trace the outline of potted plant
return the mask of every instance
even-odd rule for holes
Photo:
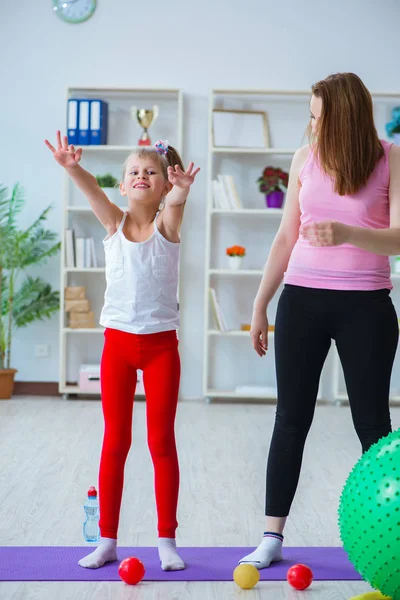
[[[392,113],[392,121],[386,124],[386,130],[388,134],[389,138],[393,138],[395,144],[400,146],[400,106],[393,108]]]
[[[269,166],[264,169],[262,176],[257,181],[261,193],[265,194],[266,200],[266,204],[268,208],[281,208],[284,200],[284,194],[288,185],[288,173],[278,168]]]
[[[244,247],[235,245],[226,249],[226,253],[229,258],[229,264],[231,269],[236,270],[240,269],[243,258],[245,256],[246,250]]]
[[[104,192],[112,202],[117,203],[121,197],[119,187],[119,182],[111,173],[107,173],[103,175],[97,175],[96,179],[99,185],[103,190]]]
[[[59,309],[59,292],[53,290],[49,284],[41,278],[24,274],[24,271],[34,265],[42,264],[51,256],[57,254],[60,248],[60,243],[55,241],[58,235],[42,227],[51,207],[46,208],[26,230],[20,230],[17,226],[17,218],[25,203],[20,185],[15,184],[9,198],[7,187],[0,186],[0,399],[11,399],[16,369],[12,368],[11,351],[14,332],[36,320],[43,320],[48,318]]]

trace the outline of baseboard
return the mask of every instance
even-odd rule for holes
[[[19,395],[34,396],[59,396],[59,386],[58,382],[44,382],[22,381],[15,381],[14,386],[13,392],[13,396]]]

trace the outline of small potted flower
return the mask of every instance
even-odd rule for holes
[[[237,270],[241,268],[241,264],[247,250],[241,246],[235,245],[226,249],[226,253],[229,258],[229,265],[232,270]]]
[[[394,143],[400,146],[400,106],[393,108],[392,113],[392,121],[386,124],[386,130],[389,138],[393,138]]]
[[[281,208],[283,204],[284,194],[288,185],[288,173],[278,168],[269,166],[264,169],[262,176],[257,181],[261,193],[265,194],[267,208]]]
[[[109,173],[102,175],[97,175],[96,178],[97,182],[107,196],[111,202],[118,203],[122,198],[120,192],[119,185],[119,181],[112,175]]]

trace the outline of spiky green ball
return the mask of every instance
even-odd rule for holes
[[[400,428],[374,444],[358,461],[348,477],[341,495],[339,510],[339,525],[342,542],[351,562],[364,579],[383,594],[390,596],[395,600],[400,600]]]

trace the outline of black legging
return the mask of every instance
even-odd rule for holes
[[[335,339],[345,377],[353,421],[364,452],[374,443],[391,431],[389,404],[390,379],[399,336],[398,320],[388,290],[368,291],[344,291],[315,289],[286,285],[279,300],[275,326],[275,345],[278,400],[275,424],[270,449],[267,468],[266,515],[280,517],[288,516],[298,483],[305,441],[312,422],[322,368],[331,344],[331,339]]]

